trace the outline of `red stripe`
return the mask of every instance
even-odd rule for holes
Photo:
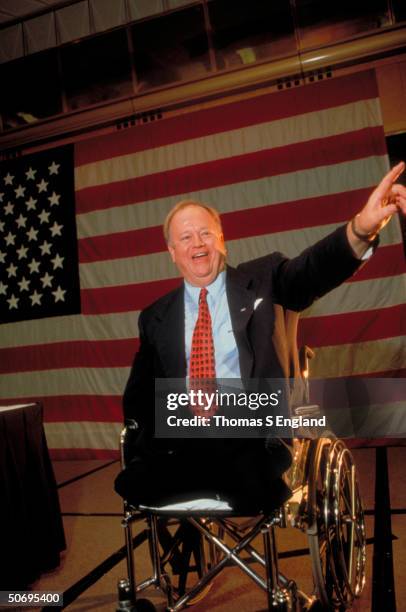
[[[363,374],[351,374],[345,377],[347,378],[371,378],[369,377],[378,378],[406,378],[406,367],[405,369],[401,369],[382,371],[371,372]]]
[[[138,347],[138,339],[122,339],[118,340],[82,341],[59,342],[37,345],[31,345],[0,349],[0,374],[20,372],[52,370],[66,368],[76,368],[81,367],[94,368],[125,367],[131,364],[134,355]]]
[[[268,94],[238,102],[214,107],[166,119],[153,124],[141,125],[127,131],[87,140],[77,143],[75,151],[75,165],[77,166],[187,140],[275,120],[359,101],[379,97],[374,71],[367,71],[355,75],[351,75],[274,94]]]
[[[324,379],[313,379],[310,383],[310,401],[326,408],[327,421],[331,416],[333,423],[343,410],[347,418],[351,415],[346,411],[349,406],[356,410],[353,415],[355,423],[358,417],[369,419],[373,425],[376,415],[376,408],[370,409],[374,405],[378,405],[384,410],[387,404],[406,402],[406,386],[403,380],[397,379],[359,376],[357,377],[344,377]],[[382,429],[377,435],[385,435]],[[360,409],[364,409],[364,414],[360,413]],[[351,434],[351,428],[346,430]]]
[[[313,348],[377,340],[386,338],[402,336],[406,335],[406,303],[396,306],[372,310],[333,315],[304,318],[300,320],[299,327],[298,342],[299,346],[306,344]]]
[[[404,256],[403,245],[399,244],[389,245],[378,248],[374,255],[346,282],[355,282],[385,277],[396,276],[406,273],[406,264]]]
[[[149,282],[130,285],[116,286],[102,288],[81,290],[82,314],[101,314],[141,310],[167,293],[180,286],[183,281],[179,278],[174,279],[167,279],[160,281]]]
[[[52,370],[66,368],[91,367],[126,367],[131,365],[135,353],[138,349],[139,343],[138,338],[127,340],[95,341],[75,341],[0,349],[1,374],[20,372]],[[374,340],[406,334],[406,304],[382,309],[325,316],[304,318],[300,321],[299,336],[299,344],[308,344],[313,347],[336,345]],[[82,414],[82,420],[86,420],[80,408],[78,414]]]
[[[351,439],[347,438],[345,442],[347,446],[350,450],[354,449],[363,448],[376,448],[377,446],[394,447],[406,446],[406,438],[358,438]]]
[[[110,177],[112,182],[82,189],[76,192],[76,210],[80,214],[121,205],[126,205],[226,185],[244,182],[322,166],[346,162],[371,156],[386,155],[386,147],[383,135],[383,127],[379,126],[327,137],[220,159],[121,181],[114,181],[114,176]]]
[[[49,448],[50,456],[53,461],[66,460],[92,460],[96,459],[101,460],[119,460],[120,455],[119,450],[103,449],[79,449],[75,448],[61,449],[57,449]]]
[[[70,396],[51,396],[40,398],[36,397],[4,399],[0,401],[1,405],[25,404],[32,402],[41,402],[44,409],[44,422],[76,422],[84,421],[113,423],[123,421],[123,413],[121,403],[121,396],[68,395]]]
[[[366,188],[341,193],[304,199],[296,201],[244,210],[227,214],[222,216],[224,233],[228,241],[259,235],[296,230],[303,228],[345,222],[357,212],[369,196],[371,190]]]
[[[180,278],[176,278],[136,284],[82,290],[82,314],[105,314],[117,312],[129,312],[143,309],[170,291],[180,286],[182,281]],[[405,264],[403,258],[403,250],[401,244],[378,248],[377,252],[348,282],[353,282],[367,280],[405,273]]]
[[[307,199],[298,201],[231,212],[222,214],[222,223],[226,240],[236,240],[250,237],[311,227],[344,222],[360,209],[361,205],[370,193],[370,189],[360,189],[354,191]],[[79,263],[85,263],[138,256],[167,251],[161,225],[148,228],[79,240]],[[379,248],[372,259],[355,275],[347,282],[357,281],[400,274],[406,271],[406,266],[401,243]]]
[[[162,231],[162,226],[155,226],[141,229],[110,234],[81,239],[78,242],[79,259],[80,263],[89,263],[106,260],[124,258],[166,251],[166,245]]]
[[[330,195],[304,199],[296,201],[253,208],[222,214],[222,223],[226,240],[235,240],[254,236],[286,231],[291,231],[297,229],[343,222],[352,217],[358,211],[369,196],[371,190],[366,188]],[[131,257],[166,251],[166,246],[162,232],[162,226],[152,227],[83,239],[79,240],[79,257],[80,263],[89,263],[106,260]]]

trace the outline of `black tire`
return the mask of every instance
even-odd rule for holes
[[[136,600],[135,612],[156,612],[156,609],[153,603],[149,600],[145,598],[141,598]]]

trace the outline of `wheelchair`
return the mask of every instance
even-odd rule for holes
[[[117,612],[146,612],[156,610],[151,601],[137,596],[147,587],[155,586],[163,592],[167,601],[166,612],[175,612],[195,603],[207,592],[213,579],[226,567],[232,565],[238,567],[265,591],[269,610],[281,612],[318,610],[341,611],[351,608],[355,599],[360,597],[365,583],[366,548],[365,522],[353,457],[344,442],[327,433],[326,437],[314,439],[310,436],[294,439],[291,448],[293,459],[285,478],[292,491],[292,496],[269,513],[253,517],[239,517],[227,503],[216,500],[196,500],[190,503],[153,508],[145,507],[134,508],[125,500],[123,524],[126,544],[127,578],[119,581]],[[307,595],[298,584],[279,570],[275,527],[284,528],[289,526],[295,527],[307,535],[313,578],[313,591]],[[136,584],[132,525],[139,520],[145,520],[152,565],[152,575],[140,584]],[[302,403],[291,409],[294,415],[312,416],[317,414],[318,406],[309,404],[308,361],[314,353],[304,346],[300,352],[295,351],[292,368],[300,373]],[[126,424],[120,436],[121,463],[124,469],[127,459],[128,439],[136,434],[137,425],[133,421]],[[179,582],[176,588],[169,568],[176,559],[180,559]],[[186,588],[188,573],[197,572],[198,579],[191,588]],[[162,532],[168,536],[170,527],[176,531],[162,551]],[[296,342],[297,320],[292,316],[290,327]],[[197,536],[191,539],[185,536],[185,525]],[[261,550],[253,542],[259,536],[263,538]],[[189,565],[193,555],[196,565]]]

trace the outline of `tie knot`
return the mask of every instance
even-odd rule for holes
[[[208,293],[208,291],[206,288],[202,288],[199,295],[199,304],[203,302],[203,303],[206,302],[206,297]]]

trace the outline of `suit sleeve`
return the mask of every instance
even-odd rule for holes
[[[272,273],[272,290],[274,301],[291,310],[300,311],[311,305],[313,301],[329,292],[350,277],[363,263],[355,257],[349,244],[346,234],[346,226],[342,226],[326,237],[304,251],[298,256],[292,259],[287,258],[278,253],[272,255],[273,260]]]
[[[131,418],[136,420],[140,429],[151,428],[151,414],[153,414],[154,383],[153,366],[154,361],[153,356],[153,350],[149,342],[145,332],[144,313],[141,313],[139,319],[139,337],[140,341],[139,348],[135,356],[128,381],[124,393],[123,400],[124,418],[127,419]]]

